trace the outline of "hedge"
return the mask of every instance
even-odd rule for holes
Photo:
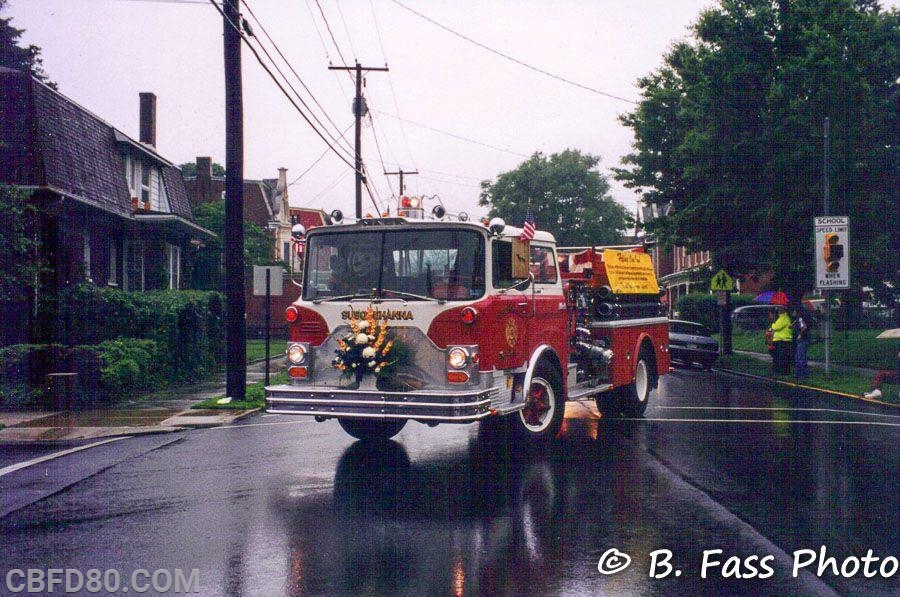
[[[47,374],[65,372],[78,373],[77,383],[73,385],[75,407],[108,404],[136,393],[150,390],[166,383],[157,344],[151,340],[128,338],[123,338],[103,342],[96,346],[30,345],[16,345],[0,349],[0,408],[49,406],[49,386]]]
[[[79,284],[50,296],[43,296],[39,308],[39,323],[38,337],[46,341],[70,346],[79,345],[96,345],[121,338],[136,338],[154,341],[156,348],[154,354],[160,367],[159,376],[171,382],[187,382],[200,380],[218,370],[225,353],[225,342],[223,324],[223,299],[221,293],[193,291],[158,291],[142,293],[125,292],[114,288],[104,288],[89,284]]]

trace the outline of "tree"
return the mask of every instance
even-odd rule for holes
[[[34,205],[29,200],[29,194],[16,187],[0,186],[0,217],[4,223],[0,228],[0,297],[10,301],[27,301],[34,290],[34,282],[37,271],[36,255],[39,244],[35,239],[33,226],[36,212]]]
[[[186,177],[191,177],[196,176],[197,172],[196,162],[188,162],[179,165],[178,168],[182,171],[182,175]],[[226,172],[224,167],[218,163],[212,162],[212,172],[213,176],[220,176],[224,177]]]
[[[610,198],[608,181],[595,169],[600,158],[569,149],[548,158],[538,152],[514,170],[500,174],[495,181],[482,181],[479,205],[490,206],[489,217],[501,217],[511,225],[521,225],[524,221],[529,204],[534,215],[536,227],[553,233],[560,245],[570,246],[616,244],[622,242],[622,233],[629,223],[629,215],[625,208]]]
[[[222,290],[223,285],[222,268],[222,260],[224,241],[225,200],[220,200],[201,204],[193,209],[196,223],[216,234],[217,238],[208,241],[200,250],[194,262],[192,274],[192,288],[204,290]],[[255,224],[245,220],[243,224],[244,234],[244,262],[248,268],[257,265],[271,265],[276,263],[273,258],[274,250],[274,241],[272,235]]]
[[[776,285],[798,292],[813,286],[812,217],[822,214],[823,176],[823,121],[831,118],[831,214],[851,215],[853,243],[852,268],[856,283],[873,287],[897,275],[896,228],[884,216],[896,210],[897,81],[900,70],[897,10],[884,12],[872,0],[778,0],[721,0],[719,6],[703,12],[693,28],[694,42],[676,44],[665,57],[663,67],[638,82],[644,97],[636,109],[620,120],[635,132],[634,152],[625,157],[615,177],[639,192],[645,202],[672,207],[668,215],[648,224],[647,228],[665,242],[713,252],[715,264],[741,274],[760,266],[774,269]]]
[[[0,18],[0,66],[6,67],[25,72],[31,72],[32,75],[52,88],[56,90],[56,84],[48,80],[43,68],[40,48],[34,45],[24,47],[20,46],[20,38],[24,30],[15,28],[11,25],[12,17],[7,18]],[[0,0],[0,13],[4,10],[8,0]]]

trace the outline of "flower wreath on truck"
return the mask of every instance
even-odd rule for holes
[[[350,330],[338,343],[339,348],[334,351],[336,355],[331,366],[343,372],[344,377],[360,382],[366,374],[373,374],[379,379],[389,379],[394,373],[398,365],[405,360],[405,352],[397,342],[387,324],[386,318],[376,322],[372,305],[368,306],[362,319],[356,319],[357,312],[351,309],[349,322]]]

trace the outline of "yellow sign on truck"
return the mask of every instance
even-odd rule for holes
[[[659,289],[650,254],[608,249],[603,251],[603,262],[612,292],[618,294],[659,294]]]

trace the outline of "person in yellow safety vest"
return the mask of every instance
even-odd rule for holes
[[[778,316],[770,327],[775,348],[773,358],[773,375],[791,375],[791,364],[793,353],[793,342],[792,323],[785,307],[779,305],[778,312]]]

